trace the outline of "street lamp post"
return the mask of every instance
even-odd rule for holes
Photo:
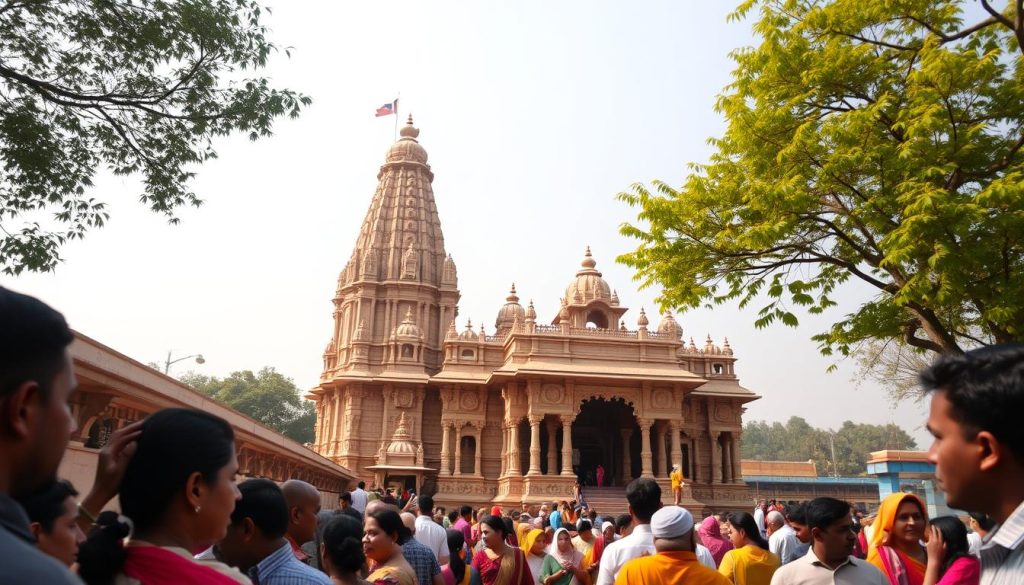
[[[169,351],[165,363],[165,369],[164,371],[165,375],[169,374],[169,369],[171,365],[191,358],[195,358],[195,362],[201,365],[205,363],[205,358],[200,354],[196,354],[190,355],[172,360],[172,353],[173,352]]]

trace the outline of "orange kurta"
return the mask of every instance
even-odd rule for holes
[[[628,562],[621,568],[615,580],[615,585],[659,585],[684,583],[688,585],[731,585],[728,579],[717,572],[701,565],[694,553],[687,551],[669,551],[635,559]]]

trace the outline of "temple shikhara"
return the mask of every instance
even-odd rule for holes
[[[408,486],[433,494],[439,503],[496,503],[510,505],[571,498],[577,476],[592,484],[601,466],[605,486],[622,486],[636,476],[658,477],[670,499],[668,472],[677,463],[688,480],[683,503],[692,509],[749,509],[751,497],[741,477],[740,450],[743,404],[759,397],[739,384],[734,368],[736,358],[728,343],[684,341],[681,325],[668,313],[654,327],[642,308],[627,328],[626,309],[600,271],[588,247],[574,274],[567,269],[568,284],[557,314],[539,318],[531,301],[524,306],[513,285],[503,305],[498,301],[493,329],[468,323],[459,332],[456,323],[459,294],[456,264],[446,249],[432,189],[433,173],[410,117],[378,172],[379,182],[349,261],[339,275],[333,301],[334,330],[323,356],[324,366],[319,385],[309,393],[317,405],[315,450],[371,483]]]

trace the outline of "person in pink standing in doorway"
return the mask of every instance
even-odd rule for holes
[[[596,478],[598,487],[603,487],[605,471],[602,465],[598,464],[596,468]]]

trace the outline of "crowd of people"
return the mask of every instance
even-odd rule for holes
[[[626,488],[629,514],[605,518],[582,502],[550,502],[516,509],[459,507],[450,511],[435,505],[432,496],[405,491],[365,490],[365,484],[340,495],[337,509],[321,511],[322,493],[304,481],[237,480],[238,466],[233,428],[223,420],[203,411],[167,408],[116,431],[100,452],[94,484],[84,496],[55,474],[76,423],[69,406],[77,385],[68,349],[73,337],[62,315],[36,299],[0,288],[0,583],[119,585],[212,584],[536,585],[713,584],[760,585],[865,584],[894,585],[1007,585],[1024,583],[1024,427],[1016,421],[1024,407],[1024,345],[1002,345],[944,357],[921,374],[922,385],[932,395],[928,427],[934,438],[929,454],[950,507],[971,512],[969,521],[950,516],[929,519],[925,502],[912,493],[894,493],[869,516],[842,501],[825,497],[798,504],[759,502],[754,510],[706,515],[699,522],[673,492],[675,505],[663,506],[661,488],[654,479],[635,479]],[[120,512],[102,511],[116,496]]]

